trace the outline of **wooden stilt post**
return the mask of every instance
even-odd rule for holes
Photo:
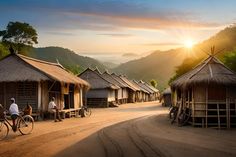
[[[206,118],[205,116],[206,120],[205,119],[206,125],[205,123],[206,127],[205,125],[206,129],[208,126],[208,87],[206,87],[206,107],[205,105],[206,109],[205,107],[206,112],[205,110],[206,114]]]
[[[192,126],[196,125],[195,124],[195,108],[194,95],[193,97],[194,93],[194,88],[193,90],[194,86],[192,89]]]
[[[217,111],[218,123],[218,128],[219,130],[221,126],[220,125],[220,120],[219,107],[219,103],[217,101]]]
[[[4,107],[6,110],[7,103],[7,99],[6,101],[7,97],[6,94],[7,96],[6,89],[6,83],[5,82],[3,83],[4,89]]]

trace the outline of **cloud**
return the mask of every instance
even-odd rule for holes
[[[121,55],[123,56],[121,57],[137,57],[138,55],[134,53],[125,53]]]
[[[183,43],[173,42],[164,42],[160,43],[152,43],[142,44],[140,45],[147,46],[174,46],[172,45],[177,46],[183,45]]]
[[[127,34],[115,33],[105,33],[103,34],[98,34],[96,35],[108,36],[115,37],[119,37],[123,38],[135,36],[131,34]]]
[[[9,0],[11,2],[0,2],[0,8],[4,13],[4,10],[12,10],[12,13],[22,12],[22,13],[20,18],[35,22],[41,27],[48,28],[48,27],[62,29],[81,29],[97,31],[106,30],[116,31],[124,29],[146,29],[157,30],[173,28],[183,28],[187,27],[191,29],[215,29],[223,24],[202,20],[192,12],[179,9],[166,9],[155,3],[151,3],[150,1],[129,1],[123,0],[117,1],[99,0],[87,1],[89,0],[71,1],[67,2],[56,0],[52,0],[45,2],[37,0],[33,2],[27,0],[23,3],[15,0],[14,3]]]
[[[60,35],[65,36],[75,36],[76,34],[75,33],[65,32],[55,32],[47,31],[43,33],[54,35],[57,35],[62,36]]]

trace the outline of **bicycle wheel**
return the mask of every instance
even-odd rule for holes
[[[30,115],[26,115],[22,117],[21,117],[18,123],[18,127],[20,132],[22,135],[26,135],[31,133],[34,127],[34,120]]]
[[[5,139],[8,135],[9,131],[9,129],[8,125],[4,122],[0,122],[0,141]]]
[[[87,108],[86,110],[85,108],[85,116],[87,117],[91,116],[92,112],[91,109]]]

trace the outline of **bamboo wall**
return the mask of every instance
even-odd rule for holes
[[[236,88],[232,87],[216,86],[194,86],[194,87],[181,92],[181,96],[179,98],[177,92],[177,90],[173,91],[172,98],[174,105],[179,107],[179,108],[183,110],[188,107],[191,111],[191,119],[190,123],[194,126],[209,127],[226,128],[235,127],[236,125]]]

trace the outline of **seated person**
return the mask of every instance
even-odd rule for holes
[[[24,110],[24,115],[32,115],[32,109],[31,105],[27,104],[26,108]]]
[[[49,112],[54,114],[54,121],[57,122],[57,120],[62,121],[59,113],[59,110],[56,104],[55,103],[55,99],[56,98],[52,97],[48,107]]]

